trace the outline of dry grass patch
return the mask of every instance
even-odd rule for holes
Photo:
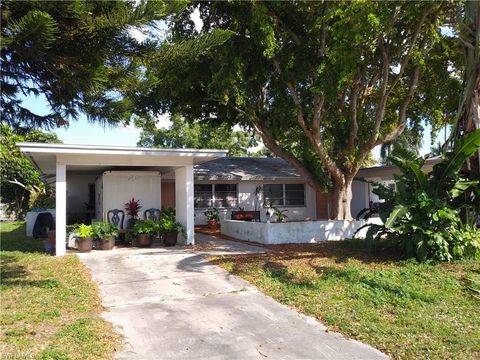
[[[448,264],[420,264],[415,261],[402,261],[395,252],[382,252],[382,256],[370,256],[360,242],[328,242],[312,245],[286,245],[268,246],[273,252],[266,254],[215,257],[211,259],[214,263],[247,280],[272,297],[306,314],[314,316],[327,324],[329,328],[371,345],[397,359],[471,359],[480,358],[480,301],[475,290],[480,285],[480,261]]]
[[[52,257],[42,252],[42,241],[25,238],[25,227],[23,223],[1,223],[1,307],[0,325],[1,333],[0,351],[3,359],[106,359],[111,358],[118,339],[111,326],[99,316],[102,309],[96,286],[91,280],[88,271],[76,256],[70,255],[59,258]]]

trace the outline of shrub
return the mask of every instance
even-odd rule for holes
[[[133,229],[133,233],[134,235],[143,234],[153,235],[158,229],[158,224],[154,221],[149,219],[147,220],[140,220],[136,221],[134,226]]]
[[[119,232],[118,228],[113,224],[108,222],[97,222],[92,225],[94,238],[95,237],[101,239],[112,239],[118,236]]]
[[[401,247],[408,257],[415,256],[420,260],[431,259],[442,261],[468,257],[480,257],[480,230],[476,228],[474,215],[480,214],[479,183],[478,176],[470,179],[462,176],[461,170],[464,163],[480,146],[480,129],[469,134],[458,143],[452,152],[448,153],[443,161],[435,165],[430,173],[426,174],[422,170],[425,160],[409,150],[397,150],[389,158],[401,171],[401,175],[395,177],[395,190],[377,184],[374,192],[387,202],[379,208],[379,213],[384,223],[384,227],[366,225],[369,229],[366,235],[367,245],[371,247],[373,242],[384,237]]]
[[[89,238],[93,236],[93,229],[91,225],[80,224],[80,225],[77,230],[79,236],[83,238]]]

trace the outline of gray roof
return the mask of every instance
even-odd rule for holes
[[[195,180],[265,180],[263,179],[276,180],[300,179],[302,178],[294,169],[290,167],[286,161],[280,158],[239,157],[226,157],[199,164],[194,167]]]
[[[280,158],[240,157],[225,157],[195,165],[194,170],[194,175],[196,180],[275,180],[298,180],[303,178],[286,161]],[[393,179],[393,174],[399,173],[398,167],[391,165],[384,165],[368,168],[364,168],[359,171],[355,178],[362,178],[379,177],[386,180]],[[424,168],[425,171],[430,171],[434,164],[439,162],[441,158],[437,157],[428,159],[425,163]]]

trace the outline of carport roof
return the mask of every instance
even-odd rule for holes
[[[57,161],[73,166],[85,167],[90,166],[124,166],[128,167],[132,166],[153,167],[159,166],[170,167],[199,164],[208,161],[226,156],[227,150],[195,149],[167,149],[92,145],[57,144],[35,143],[17,143],[17,145],[24,154],[29,157],[36,167],[45,175],[51,174],[55,174],[56,165]]]

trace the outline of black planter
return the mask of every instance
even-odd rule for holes
[[[174,231],[176,232],[173,232],[165,233],[163,237],[164,243],[165,246],[167,247],[176,245],[177,241],[178,232]]]

